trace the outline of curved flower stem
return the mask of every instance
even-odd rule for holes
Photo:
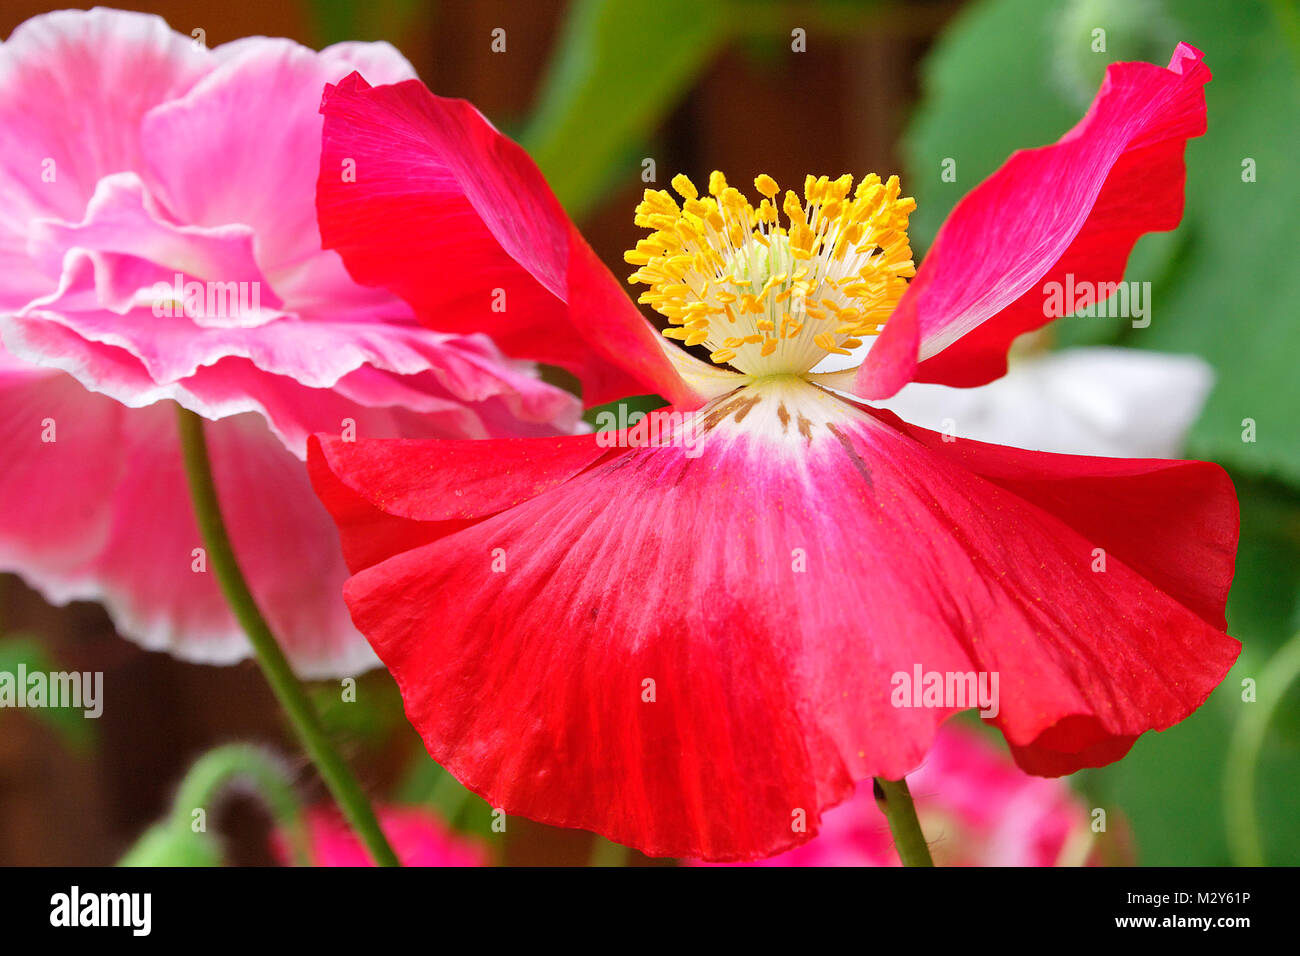
[[[1259,702],[1246,708],[1234,728],[1224,769],[1224,801],[1229,848],[1236,866],[1261,866],[1265,864],[1262,839],[1255,809],[1255,784],[1258,759],[1266,738],[1269,723],[1291,684],[1300,678],[1300,632],[1270,658],[1259,678],[1257,688]]]
[[[184,462],[197,522],[222,593],[252,645],[263,674],[298,735],[300,741],[348,821],[378,865],[396,867],[400,863],[384,835],[373,810],[357,780],[327,738],[322,723],[255,602],[237,562],[223,520],[200,416],[178,406],[178,426]]]
[[[228,744],[207,752],[195,762],[181,783],[174,801],[173,818],[177,825],[187,826],[193,809],[209,807],[224,790],[240,780],[247,781],[271,812],[276,824],[286,833],[295,864],[299,866],[311,866],[311,856],[302,814],[302,808],[285,771],[273,757],[259,748],[248,744]]]
[[[874,778],[874,791],[878,804],[887,817],[899,856],[904,866],[913,867],[933,867],[934,865],[917,817],[913,801],[905,779],[890,781],[883,778]]]

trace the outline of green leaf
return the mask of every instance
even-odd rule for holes
[[[1230,700],[1233,696],[1235,668],[1208,701],[1187,719],[1164,732],[1143,734],[1127,757],[1102,769],[1077,773],[1092,806],[1106,809],[1110,826],[1116,813],[1122,814],[1133,827],[1137,862],[1143,865],[1226,865],[1230,862],[1223,825],[1221,774],[1230,731]]]
[[[84,708],[61,707],[41,707],[25,711],[51,728],[59,735],[65,745],[74,750],[85,750],[94,743],[94,720],[86,717]],[[26,635],[17,634],[0,638],[0,671],[16,675],[21,665],[29,673],[38,672],[51,673],[63,670],[51,658],[43,645],[36,638]]]
[[[1015,148],[1038,146],[1054,141],[1078,119],[1079,112],[1049,80],[1053,49],[1051,21],[1041,0],[1000,0],[969,6],[939,40],[922,68],[923,99],[906,134],[903,149],[909,175],[903,187],[917,198],[918,207],[911,217],[910,231],[918,246],[927,245],[957,201],[997,168]],[[955,162],[955,182],[943,181],[945,159]]]
[[[1266,3],[1244,2],[1227,7],[1204,0],[1184,0],[1175,10],[1190,42],[1202,47],[1215,77],[1206,89],[1210,133],[1188,145],[1187,245],[1155,293],[1151,328],[1130,331],[1131,344],[1168,351],[1195,351],[1216,366],[1219,381],[1189,441],[1189,450],[1196,455],[1300,484],[1300,416],[1295,414],[1295,356],[1300,353],[1300,271],[1295,269],[1294,254],[1300,243],[1300,179],[1295,158],[1300,154],[1300,82],[1295,51]],[[1257,182],[1243,182],[1243,160],[1255,160]],[[1245,418],[1255,421],[1255,442],[1242,441]]]
[[[693,0],[659,0],[649,4],[633,0],[576,0],[571,8],[536,109],[520,137],[565,207],[575,218],[590,208],[611,180],[623,173],[641,175],[640,158],[635,152],[681,96],[694,76],[724,42],[734,10],[725,2],[698,3]]]

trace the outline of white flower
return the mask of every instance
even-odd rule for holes
[[[1033,355],[1012,362],[1007,376],[975,389],[911,383],[890,400],[873,404],[890,410],[911,423],[964,438],[1044,451],[1111,457],[1178,457],[1187,432],[1199,414],[1213,382],[1213,370],[1201,358],[1114,347],[1086,347]]]

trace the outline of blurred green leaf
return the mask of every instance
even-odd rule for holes
[[[922,67],[923,98],[912,120],[903,145],[910,180],[903,185],[919,202],[909,228],[919,246],[928,244],[951,209],[961,197],[1001,165],[1013,149],[1051,143],[1075,122],[1080,114],[1049,81],[1053,49],[1051,21],[1041,0],[999,0],[989,3],[976,3],[967,8],[941,37]],[[941,180],[944,160],[955,160],[956,182]]]
[[[1216,366],[1219,382],[1188,443],[1193,454],[1300,483],[1300,415],[1295,414],[1295,356],[1300,353],[1300,272],[1294,267],[1294,253],[1300,242],[1300,161],[1300,83],[1294,55],[1268,4],[1242,1],[1229,9],[1208,0],[1183,0],[1174,11],[1190,42],[1203,48],[1215,78],[1208,86],[1209,134],[1188,146],[1187,246],[1156,293],[1154,319],[1149,329],[1130,331],[1131,343],[1167,351],[1196,351]],[[1248,417],[1257,423],[1256,442],[1244,442],[1242,421]],[[1243,182],[1243,161],[1256,162],[1257,182]]]
[[[391,677],[385,671],[377,670],[357,677],[334,681],[321,681],[308,685],[308,692],[327,732],[334,738],[377,744],[399,727],[404,726],[405,717],[401,698]]]
[[[575,0],[571,7],[536,108],[520,139],[535,159],[566,209],[577,218],[590,207],[634,152],[677,101],[696,74],[725,41],[729,24],[737,12],[726,2],[697,3],[692,0],[661,0],[649,4],[633,0]]]
[[[1052,142],[1079,118],[1106,61],[1136,58],[1164,63],[1179,38],[1203,49],[1215,79],[1207,87],[1209,134],[1188,144],[1187,212],[1177,232],[1143,238],[1129,264],[1128,278],[1153,282],[1153,324],[1136,331],[1124,320],[1063,320],[1054,327],[1066,342],[1121,340],[1133,346],[1202,355],[1217,368],[1218,383],[1188,442],[1193,454],[1300,484],[1300,416],[1294,414],[1293,356],[1300,353],[1300,273],[1291,262],[1300,234],[1295,212],[1300,206],[1300,122],[1299,46],[1294,25],[1294,4],[1248,0],[1229,6],[1210,0],[1165,2],[994,0],[969,7],[936,47],[924,70],[926,95],[907,136],[906,154],[919,207],[913,218],[918,239],[929,240],[956,201],[1018,148]],[[946,156],[957,160],[957,183],[940,181],[940,164]],[[1094,28],[1106,29],[1107,53],[1092,53],[1090,42]],[[1256,421],[1256,442],[1242,441],[1243,418]],[[1255,160],[1257,182],[1242,182],[1243,161]]]
[[[1184,721],[1163,732],[1143,734],[1127,757],[1102,769],[1081,772],[1075,776],[1093,805],[1106,809],[1109,817],[1117,810],[1127,818],[1134,831],[1138,864],[1154,866],[1184,865],[1195,866],[1226,865],[1230,862],[1223,825],[1221,773],[1231,727],[1231,704],[1239,681],[1236,667],[1203,706]]]
[[[316,42],[321,46],[339,42],[354,41],[394,40],[405,33],[406,29],[422,8],[419,0],[369,0],[365,3],[358,3],[354,0],[309,0]]]
[[[50,673],[64,670],[55,663],[41,643],[36,638],[26,635],[17,634],[0,638],[0,671],[16,674],[22,665],[28,673],[37,672]],[[83,750],[92,745],[95,738],[92,719],[85,717],[85,708],[57,707],[42,707],[24,711],[53,729],[70,749]]]

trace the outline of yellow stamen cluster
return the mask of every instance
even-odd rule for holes
[[[763,198],[756,208],[716,170],[711,174],[706,198],[684,174],[674,177],[671,184],[683,201],[680,206],[667,190],[647,190],[636,211],[636,224],[654,231],[624,257],[638,269],[628,280],[651,286],[637,301],[650,304],[670,321],[663,335],[710,349],[712,360],[754,375],[808,372],[828,353],[845,354],[882,329],[915,272],[906,229],[915,200],[901,197],[896,175],[883,183],[872,173],[853,188],[853,176],[805,178],[803,203],[793,191],[785,191],[778,210],[779,185],[768,175],[758,175],[753,184]]]

